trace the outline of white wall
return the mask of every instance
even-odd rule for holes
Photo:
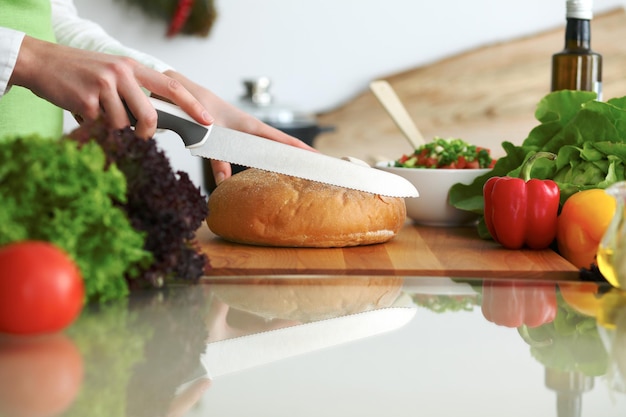
[[[436,0],[430,1],[384,0],[214,0],[219,16],[208,38],[180,37],[169,39],[164,37],[165,24],[147,19],[139,10],[129,9],[121,0],[74,0],[80,14],[99,23],[123,43],[154,55],[171,64],[191,78],[202,83],[224,98],[234,102],[243,92],[242,79],[266,74],[274,80],[272,90],[277,100],[301,110],[317,113],[336,108],[364,90],[372,79],[423,65],[466,50],[531,34],[564,25],[565,0]],[[193,161],[178,139],[170,134],[160,134],[158,139],[169,155],[175,168],[188,171],[195,182],[201,183],[200,161]],[[623,6],[624,0],[595,0],[596,13]],[[74,122],[68,117],[68,130]]]

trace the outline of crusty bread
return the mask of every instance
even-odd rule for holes
[[[268,320],[275,319],[295,320],[302,322],[316,321],[392,306],[402,292],[403,277],[387,276],[332,276],[327,277],[267,278],[251,278],[230,283],[226,280],[211,286],[212,293],[232,308],[254,314]]]
[[[392,239],[400,230],[406,219],[406,206],[403,198],[386,197],[255,169],[248,169],[233,176],[220,184],[210,195],[207,223],[212,232],[227,240],[240,243],[269,246],[298,247],[343,247],[381,243]]]

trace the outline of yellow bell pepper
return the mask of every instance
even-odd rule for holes
[[[579,268],[589,268],[596,263],[595,258],[598,246],[615,213],[616,207],[616,200],[602,189],[590,189],[577,192],[568,198],[563,205],[558,221],[556,238],[559,251],[563,257]]]
[[[602,306],[601,298],[599,294],[599,285],[594,282],[562,282],[558,284],[560,295],[568,305],[578,312],[587,316],[596,317]]]

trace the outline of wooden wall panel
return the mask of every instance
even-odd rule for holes
[[[547,32],[524,38],[487,46],[421,67],[383,77],[391,83],[425,137],[460,137],[478,145],[490,147],[496,156],[502,154],[500,143],[505,140],[519,144],[537,124],[534,114],[536,104],[550,90],[550,77],[551,55],[563,48],[564,40],[564,25]],[[320,124],[336,126],[335,132],[320,134],[314,145],[323,152],[337,156],[353,156],[371,162],[378,159],[393,159],[411,151],[410,146],[372,94],[365,87],[363,92],[345,105],[319,116]],[[604,61],[603,78],[605,99],[626,95],[626,13],[622,8],[595,17],[592,23],[592,47],[602,54]]]

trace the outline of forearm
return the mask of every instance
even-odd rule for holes
[[[111,36],[100,26],[94,22],[80,17],[77,12],[72,0],[51,0],[52,10],[52,23],[56,38],[58,43],[76,48],[106,53],[110,54],[130,57],[152,69],[162,72],[172,68],[168,64],[149,55],[125,46]]]

